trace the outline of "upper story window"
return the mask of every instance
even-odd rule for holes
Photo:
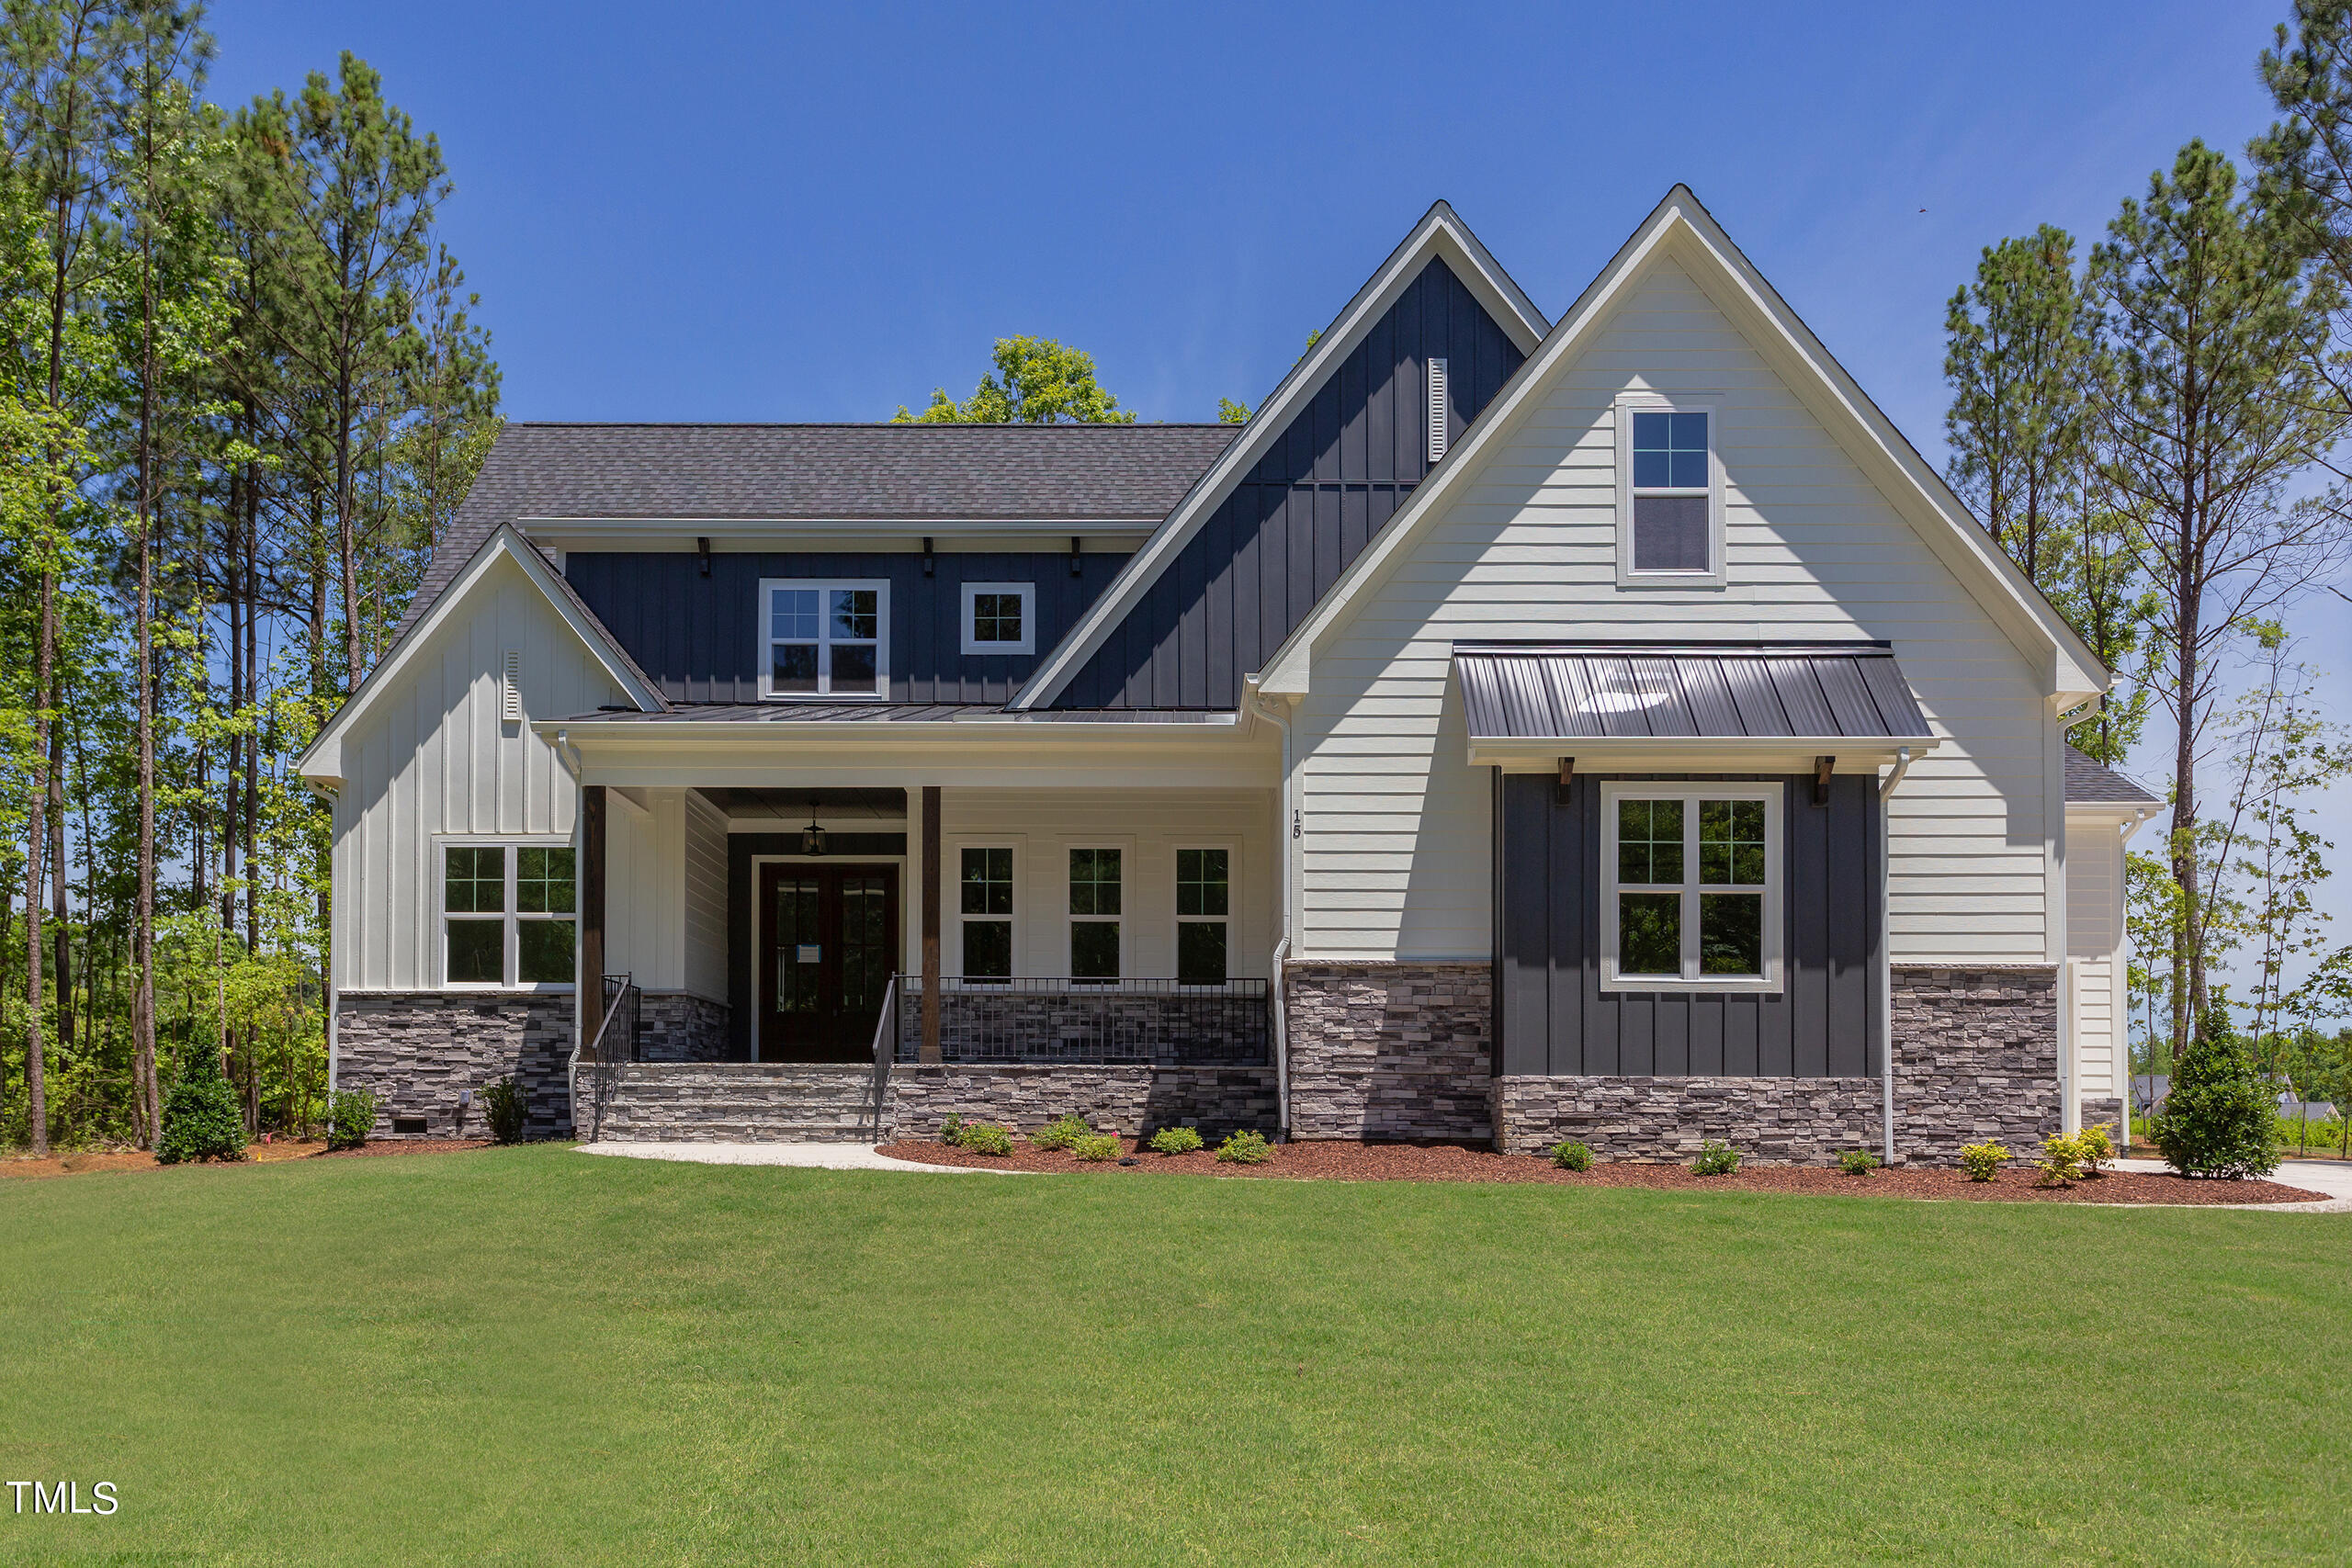
[[[1032,654],[1035,650],[1035,584],[1028,582],[967,582],[962,589],[962,651],[967,654]]]
[[[1621,586],[1718,586],[1724,582],[1723,473],[1716,457],[1717,415],[1713,406],[1645,393],[1626,393],[1618,400],[1618,580]]]
[[[775,697],[842,696],[874,698],[888,693],[888,588],[887,581],[821,581],[768,579],[760,584],[763,609],[762,695]]]
[[[1778,784],[1681,788],[1656,782],[1603,785],[1602,989],[1769,991],[1781,988],[1781,792]]]

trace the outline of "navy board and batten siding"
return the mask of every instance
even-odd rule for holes
[[[889,583],[889,699],[914,703],[999,703],[1005,702],[1109,584],[1127,558],[1125,553],[1082,553],[1075,575],[1067,552],[936,552],[927,577],[919,552],[714,553],[707,578],[695,554],[571,552],[564,560],[565,575],[576,592],[670,701],[681,703],[757,703],[763,650],[759,585],[763,579],[884,580]],[[962,586],[967,582],[1034,582],[1036,615],[1032,655],[966,655],[962,650]]]
[[[1441,258],[1431,261],[1344,358],[1060,694],[1052,705],[1069,708],[1236,708],[1244,676],[1259,670],[1405,502],[1430,468],[1425,369],[1430,357],[1445,357],[1449,447],[1520,367],[1523,354]]]
[[[1510,1075],[1854,1077],[1878,1075],[1883,1064],[1879,802],[1873,777],[1834,775],[1826,805],[1815,807],[1810,775],[1770,776],[1783,784],[1783,988],[1770,994],[1609,993],[1601,990],[1601,784],[1620,777],[1678,784],[1757,781],[1766,775],[1577,775],[1564,803],[1555,776],[1498,772],[1495,813],[1496,964],[1494,1071]]]

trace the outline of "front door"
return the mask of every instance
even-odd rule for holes
[[[899,957],[898,869],[891,866],[769,864],[762,868],[760,907],[765,937],[761,978],[761,1033],[758,1055],[763,1061],[850,1062],[869,1060],[881,1002]]]

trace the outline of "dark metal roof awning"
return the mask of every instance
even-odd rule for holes
[[[1474,746],[1480,742],[1716,740],[1736,742],[1852,740],[1879,750],[1894,744],[1932,741],[1932,733],[1889,647],[1883,643],[1712,643],[1456,644],[1453,649]]]

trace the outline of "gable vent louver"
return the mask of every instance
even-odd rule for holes
[[[508,648],[503,654],[502,691],[502,720],[519,723],[524,717],[522,698],[520,691],[521,649]]]
[[[1427,361],[1427,396],[1428,463],[1434,466],[1445,456],[1448,443],[1448,364],[1445,358],[1432,357]]]

